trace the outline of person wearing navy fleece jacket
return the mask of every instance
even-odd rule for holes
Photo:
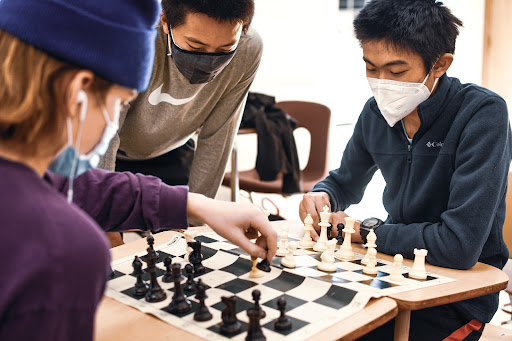
[[[368,81],[374,95],[365,105],[346,148],[339,168],[330,172],[327,178],[317,183],[313,190],[305,195],[298,210],[302,219],[310,212],[316,222],[324,204],[330,205],[335,225],[345,217],[344,209],[361,200],[366,187],[377,169],[381,171],[386,183],[382,200],[389,217],[376,230],[378,251],[392,255],[399,253],[412,260],[414,248],[428,249],[427,261],[433,265],[456,269],[469,269],[479,261],[502,269],[508,258],[508,251],[503,239],[502,232],[505,215],[505,199],[511,154],[510,128],[506,103],[498,94],[474,84],[463,84],[457,79],[446,76],[446,72],[452,63],[458,29],[463,24],[441,3],[431,0],[373,0],[363,8],[354,21],[356,37],[361,42]],[[449,336],[453,339],[478,340],[485,324],[490,321],[498,306],[498,293],[451,304],[412,312],[410,340],[442,340]],[[393,338],[393,321],[365,336],[365,340]],[[354,238],[362,242],[358,224]]]

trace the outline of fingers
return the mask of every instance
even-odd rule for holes
[[[245,232],[245,234],[246,238],[251,239],[253,239],[258,238],[259,234],[257,230],[251,227]]]
[[[348,216],[345,212],[341,211],[337,211],[339,212],[332,213],[331,216],[331,222],[333,226],[332,232],[334,236],[332,237],[337,237],[338,233],[337,225],[340,223],[345,224],[345,222],[344,218]]]
[[[313,226],[318,227],[318,223],[320,222],[320,218],[319,213],[323,211],[323,207],[327,205],[330,209],[330,199],[328,194],[324,192],[311,192],[305,194],[299,206],[299,214],[302,220],[306,217],[309,212],[313,220]]]

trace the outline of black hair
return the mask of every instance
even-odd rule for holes
[[[422,57],[427,72],[431,69],[439,57],[445,53],[454,53],[456,39],[463,24],[461,20],[454,16],[448,8],[436,0],[372,0],[361,10],[353,22],[356,38],[362,43],[366,41],[384,41],[393,48],[415,52]]]
[[[251,22],[254,15],[254,0],[162,0],[162,7],[168,23],[173,28],[183,24],[188,13],[202,13],[221,22],[228,21],[239,22],[243,22],[243,32],[246,32]]]

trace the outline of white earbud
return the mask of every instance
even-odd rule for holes
[[[87,111],[88,98],[86,93],[82,90],[80,90],[77,95],[77,103],[81,103],[80,121],[84,121],[86,117]]]

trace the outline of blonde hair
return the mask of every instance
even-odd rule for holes
[[[67,94],[57,92],[57,81],[67,72],[79,72],[79,68],[65,63],[54,58],[4,31],[0,30],[0,143],[22,149],[26,155],[35,156],[53,156],[62,146],[59,142],[63,135],[67,117],[65,111],[58,107],[60,103],[64,103]],[[111,84],[96,76],[90,89],[95,92],[104,92]]]

